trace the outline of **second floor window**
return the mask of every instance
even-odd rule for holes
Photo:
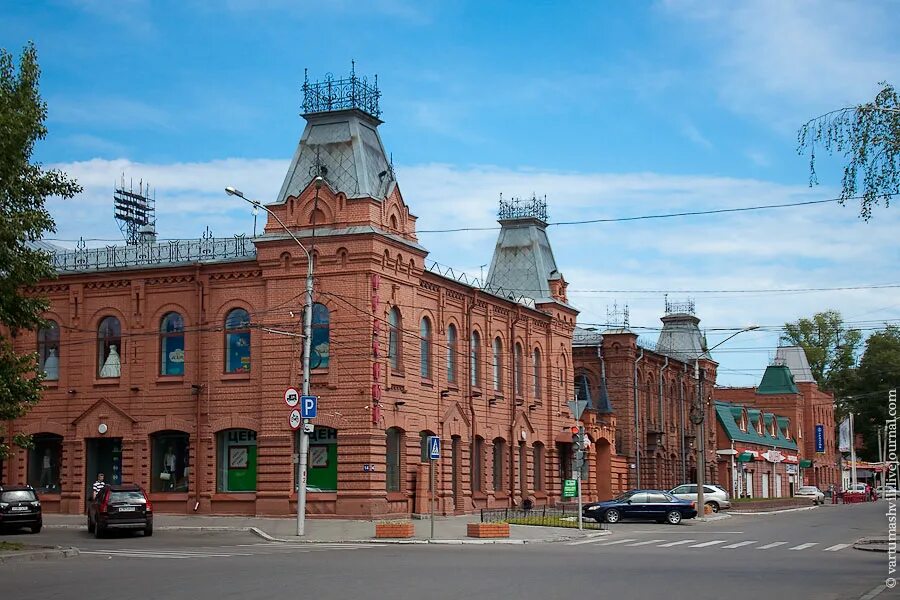
[[[420,326],[420,345],[421,377],[430,379],[432,376],[431,370],[432,366],[431,355],[432,330],[430,321],[427,317],[423,317]]]
[[[447,330],[448,351],[447,368],[447,381],[450,383],[456,383],[458,340],[456,325],[450,324]]]
[[[502,342],[499,337],[494,340],[492,349],[493,351],[492,361],[493,379],[493,387],[495,391],[501,391],[502,387]]]
[[[471,335],[470,373],[471,383],[472,387],[481,387],[481,371],[480,367],[481,359],[480,336],[477,331],[473,331]]]
[[[160,327],[160,346],[161,350],[160,363],[160,374],[166,376],[177,376],[184,375],[185,348],[184,325],[182,316],[176,312],[170,312],[163,317]]]
[[[517,342],[514,348],[514,363],[515,393],[517,397],[522,397],[524,394],[524,362],[522,346]]]
[[[115,378],[120,376],[121,370],[121,328],[119,320],[109,315],[102,320],[98,328],[98,360],[97,364],[98,376],[102,378]]]
[[[535,348],[533,352],[533,385],[534,389],[533,394],[535,399],[540,399],[542,396],[541,357],[541,353],[539,349]]]
[[[50,320],[38,331],[38,347],[39,367],[43,372],[45,380],[58,380],[59,376],[59,328],[57,322]]]
[[[390,310],[388,317],[388,324],[389,328],[388,337],[388,353],[391,369],[396,371],[400,370],[401,362],[400,363],[401,332],[401,320],[399,310],[395,307]]]
[[[327,368],[329,364],[330,354],[330,316],[329,309],[324,305],[320,303],[313,304],[312,321],[312,334],[310,358],[310,368]]]
[[[225,373],[249,373],[251,364],[251,343],[250,320],[249,314],[246,310],[238,308],[229,312],[225,321]]]

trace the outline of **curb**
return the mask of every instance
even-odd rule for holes
[[[814,510],[820,507],[815,506],[810,506],[808,507],[803,507],[779,510],[771,511],[731,511],[732,514],[747,515],[769,515]]]
[[[43,550],[14,552],[7,554],[6,553],[0,554],[0,565],[9,563],[51,559],[54,558],[70,558],[79,555],[79,549],[72,547],[58,548]]]
[[[587,536],[570,536],[548,540],[508,539],[420,539],[413,538],[403,539],[384,539],[372,538],[356,540],[342,540],[338,541],[302,539],[289,539],[273,536],[255,527],[250,527],[246,529],[259,537],[268,541],[286,543],[306,543],[310,544],[325,543],[360,544],[412,545],[434,544],[439,545],[489,545],[493,544],[512,545],[518,545],[561,542],[588,537],[596,537],[608,535],[612,532],[605,531]]]
[[[852,547],[857,550],[869,552],[887,553],[889,541],[887,539],[873,538],[862,538],[853,543]]]

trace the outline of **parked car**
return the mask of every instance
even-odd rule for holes
[[[892,485],[886,485],[884,486],[878,486],[875,490],[876,494],[880,497],[884,497],[888,493],[895,495],[899,494],[896,487]]]
[[[32,533],[39,533],[42,528],[42,514],[41,503],[34,489],[29,485],[0,485],[0,529],[29,527]]]
[[[729,509],[731,506],[728,493],[722,488],[716,485],[710,484],[704,484],[704,504],[710,507],[713,513],[717,513],[722,509]],[[698,489],[696,484],[683,484],[669,491],[669,493],[678,498],[688,500],[697,501]]]
[[[586,504],[582,511],[583,516],[601,522],[616,523],[623,519],[650,519],[662,523],[667,522],[673,525],[677,525],[684,519],[689,519],[697,516],[697,511],[694,502],[677,498],[665,491],[657,490],[637,490],[625,493],[613,500]]]
[[[812,498],[815,504],[824,504],[824,493],[815,486],[801,486],[794,494],[795,497],[807,497]]]
[[[133,484],[106,485],[89,504],[87,524],[89,533],[94,533],[97,538],[101,537],[109,530],[115,529],[134,530],[142,530],[145,536],[151,536],[153,532],[153,521],[152,504],[144,490],[140,486]]]

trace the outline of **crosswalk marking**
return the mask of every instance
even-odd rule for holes
[[[837,544],[833,546],[823,549],[823,551],[828,551],[835,552],[851,546],[851,544],[849,543],[845,543],[841,544]]]
[[[715,545],[724,543],[728,540],[713,540],[690,546],[692,548],[701,548]]]
[[[787,544],[789,542],[783,541],[779,541],[781,542],[776,542],[762,546],[761,546],[756,549],[768,549]]]
[[[809,548],[813,546],[818,545],[818,543],[804,543],[788,549],[791,550],[803,550]]]
[[[627,545],[630,547],[634,547],[652,544],[665,541],[664,539],[656,539],[654,540],[648,540],[630,544]]]
[[[610,546],[618,544],[623,544],[625,543],[637,541],[637,538],[627,538],[629,539],[625,539],[608,542],[601,544],[598,545],[602,546]]]
[[[721,547],[724,549],[735,549],[744,546],[756,543],[758,542],[755,540],[751,540],[749,541],[745,541]]]
[[[660,545],[659,547],[664,548],[672,547],[697,541],[693,539],[689,539],[685,540],[681,540]]]

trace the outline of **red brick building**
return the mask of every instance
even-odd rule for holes
[[[443,438],[443,457],[437,464],[439,512],[449,514],[521,503],[526,497],[540,504],[557,502],[571,469],[571,418],[566,404],[573,394],[572,338],[577,311],[570,306],[545,233],[546,206],[501,204],[501,231],[489,286],[471,285],[426,264],[427,251],[416,241],[416,220],[401,193],[379,135],[378,91],[356,77],[304,86],[305,129],[278,197],[268,207],[312,253],[315,278],[311,391],[321,398],[310,449],[308,513],[359,517],[426,512],[428,483],[423,439],[435,433]],[[54,261],[60,278],[40,284],[35,291],[49,297],[51,328],[15,340],[19,352],[38,350],[47,379],[42,402],[8,429],[34,435],[35,448],[17,452],[4,467],[5,480],[38,486],[46,511],[82,512],[87,489],[101,470],[110,482],[136,482],[147,488],[158,511],[230,514],[288,514],[296,510],[296,436],[289,426],[284,389],[300,385],[303,285],[307,268],[306,255],[271,216],[261,236],[156,242],[148,238],[134,245],[55,252]],[[586,496],[607,495],[606,474],[614,469],[615,421],[593,410],[584,416],[593,444]],[[533,262],[536,293],[516,298],[499,288],[513,265],[503,255],[523,229],[543,245],[519,256]],[[351,90],[343,103],[322,95],[325,85]],[[320,190],[313,182],[318,174],[325,178]]]
[[[831,393],[820,390],[812,375],[804,350],[799,347],[781,347],[777,349],[775,362],[767,368],[759,386],[754,388],[716,388],[715,399],[744,405],[748,407],[773,413],[789,419],[796,429],[794,435],[800,457],[799,463],[803,484],[817,486],[825,491],[831,485],[840,486],[840,479],[834,435],[834,399]],[[816,441],[817,429],[821,431],[820,444],[821,451],[817,450]]]

